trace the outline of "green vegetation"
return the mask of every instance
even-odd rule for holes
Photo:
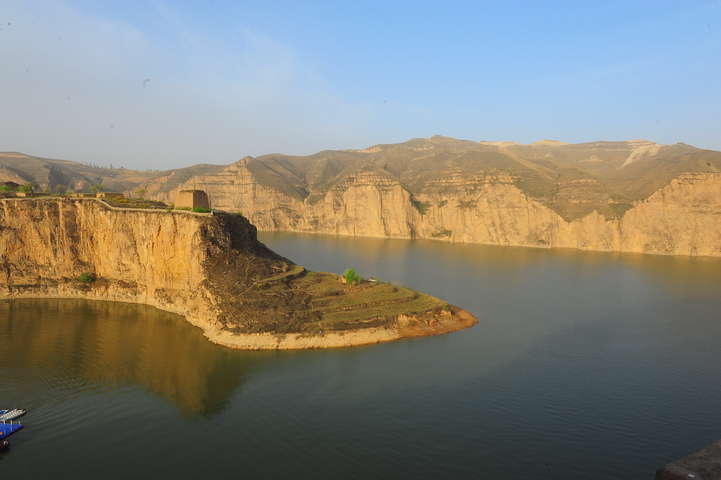
[[[148,209],[161,209],[170,211],[165,203],[157,201],[149,200],[143,201],[139,199],[119,197],[105,198],[104,202],[114,207],[123,208]]]
[[[54,192],[59,195],[65,195],[67,192],[67,188],[66,186],[61,184],[57,184],[54,189]]]
[[[79,279],[81,282],[86,283],[91,283],[95,281],[96,279],[95,275],[92,273],[86,272],[84,272],[80,274]]]
[[[452,233],[452,230],[447,229],[443,229],[443,230],[432,232],[430,236],[433,238],[450,237],[451,237]]]
[[[194,212],[199,213],[208,213],[212,212],[212,209],[199,207],[195,207],[191,210]]]
[[[385,283],[367,282],[344,291],[330,275],[318,272],[312,277],[305,276],[302,280],[303,287],[315,296],[312,306],[321,312],[323,320],[319,324],[328,330],[390,324],[394,322],[397,315],[421,314],[431,311],[440,311],[443,304],[439,299],[405,288],[401,288]]]
[[[91,186],[91,192],[96,194],[102,192],[106,190],[106,186],[104,184],[100,183],[97,183]]]
[[[443,200],[439,202],[437,206],[439,207],[437,208],[441,208],[445,206],[448,202],[447,200]]]
[[[412,201],[412,204],[421,215],[425,215],[430,207],[431,205],[429,201],[424,202],[416,201]]]
[[[39,184],[32,182],[28,182],[18,187],[18,191],[23,192],[34,193],[37,188],[39,188]]]
[[[349,285],[354,284],[358,284],[362,283],[362,277],[355,272],[354,268],[352,268],[345,270],[342,275],[345,279],[347,284]]]
[[[143,188],[138,188],[140,189],[136,189],[134,192],[138,197],[140,200],[144,200],[144,196],[146,192],[147,194],[147,190]]]
[[[458,203],[457,208],[462,209],[471,209],[476,207],[477,203],[476,201],[465,201],[459,200]]]

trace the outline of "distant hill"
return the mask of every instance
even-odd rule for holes
[[[159,174],[155,172],[130,170],[122,168],[107,168],[90,166],[72,161],[36,157],[15,152],[0,152],[0,182],[11,181],[21,185],[30,182],[38,183],[40,191],[54,191],[58,185],[62,185],[68,189],[78,192],[89,192],[91,187],[96,184],[104,184],[106,191],[120,192],[132,189]]]
[[[511,142],[475,142],[436,136],[429,139],[416,138],[400,144],[378,145],[362,150],[323,151],[310,156],[294,156],[274,154],[240,160],[257,184],[301,201],[315,202],[326,195],[328,191],[360,172],[371,172],[397,182],[413,196],[455,188],[474,189],[490,175],[507,175],[513,178],[512,183],[527,195],[543,203],[567,220],[579,219],[595,210],[609,218],[618,218],[636,201],[646,198],[682,173],[721,172],[721,152],[699,149],[683,144],[661,145],[641,140],[571,144],[554,141],[541,141],[527,146]],[[169,192],[195,184],[212,182],[208,175],[216,174],[220,183],[235,174],[237,163],[226,168],[201,165],[159,174],[148,191],[172,201]],[[215,204],[221,208],[243,208],[243,204],[223,201]],[[451,186],[450,179],[462,179],[462,185]]]

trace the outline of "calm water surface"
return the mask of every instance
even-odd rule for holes
[[[268,246],[310,269],[340,272],[352,266],[363,275],[419,289],[467,309],[480,319],[479,325],[459,333],[355,348],[323,351],[265,352],[232,351],[212,344],[182,318],[144,306],[68,300],[27,300],[0,304],[0,407],[27,407],[26,428],[10,438],[13,450],[0,454],[0,477],[7,478],[362,478],[653,479],[655,468],[721,438],[721,259],[651,256],[462,245],[439,242],[348,238],[275,233],[260,235]]]

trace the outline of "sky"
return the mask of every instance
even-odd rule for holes
[[[721,4],[721,0],[648,1],[361,1],[190,1],[4,0],[0,9],[0,151],[16,151],[35,156],[145,170],[163,170],[203,163],[226,165],[245,157],[274,153],[309,155],[322,150],[355,149],[440,135],[474,141],[512,141],[525,144],[546,139],[572,143],[642,139],[664,144],[682,142],[701,148],[721,150]]]

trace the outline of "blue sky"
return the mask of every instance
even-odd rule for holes
[[[18,151],[32,155],[141,169],[170,169],[201,163],[229,164],[245,156],[278,153],[305,155],[326,149],[357,149],[439,134],[469,140],[532,142],[548,139],[577,143],[601,140],[644,139],[664,144],[680,142],[721,151],[721,5],[715,1],[614,1],[378,2],[112,1],[4,0],[0,12],[0,151]]]

